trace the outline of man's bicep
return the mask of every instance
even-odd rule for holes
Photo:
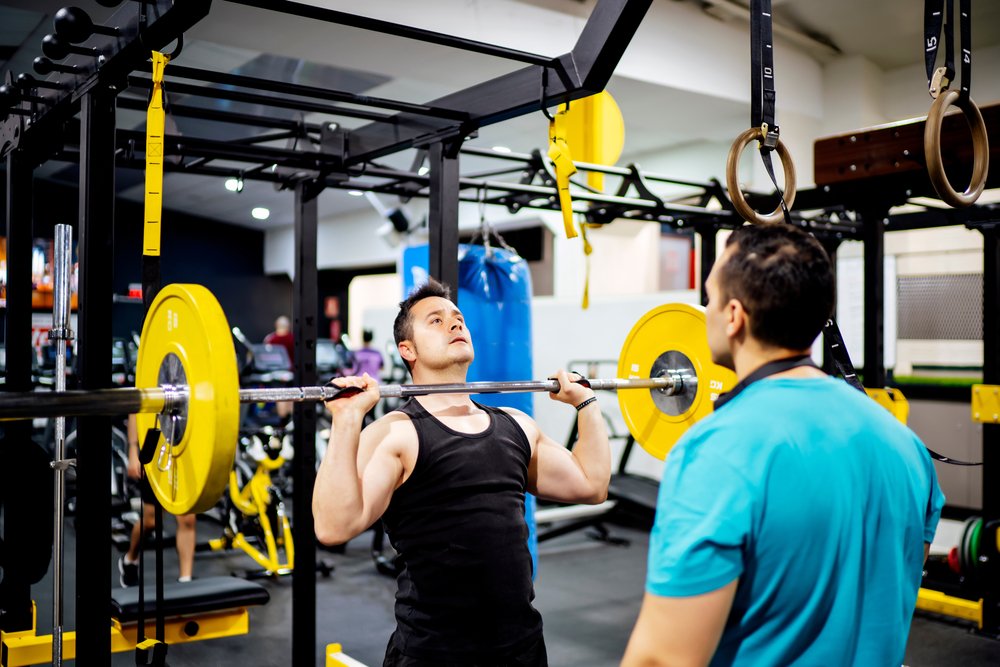
[[[363,504],[365,516],[365,529],[373,523],[384,513],[390,502],[394,491],[398,485],[403,473],[403,465],[400,457],[395,449],[383,443],[374,450],[361,472]]]
[[[663,597],[649,593],[645,595],[639,616],[626,652],[623,665],[663,664],[670,665],[707,665],[716,651],[732,606],[739,580],[734,580],[723,586],[703,594],[687,597]]]
[[[565,502],[576,502],[582,497],[586,497],[591,491],[591,484],[570,451],[547,436],[540,433],[532,466],[533,473],[529,490],[540,497]]]

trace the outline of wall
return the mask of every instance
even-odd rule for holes
[[[895,273],[897,277],[961,273],[982,273],[982,234],[959,226],[935,229],[892,232],[885,235],[885,253],[889,262],[895,264]],[[887,366],[894,368],[897,374],[906,375],[912,373],[913,365],[976,366],[982,364],[982,341],[966,340],[897,340],[894,317],[886,318],[886,338]],[[838,250],[838,284],[840,305],[838,313],[849,349],[859,366],[864,358],[861,343],[861,327],[863,326],[861,280],[863,244],[859,242],[844,242]],[[895,315],[895,281],[886,284],[887,312]],[[849,279],[854,288],[852,292],[845,291],[843,282]],[[889,356],[894,351],[895,363],[889,363]]]
[[[911,410],[908,424],[927,446],[939,453],[962,461],[982,461],[982,425],[971,421],[968,404],[951,402],[915,400],[910,405]],[[947,505],[973,509],[982,509],[982,466],[969,467],[935,463],[940,485],[946,496]]]

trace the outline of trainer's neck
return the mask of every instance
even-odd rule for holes
[[[782,359],[810,354],[810,348],[800,350],[770,346],[764,346],[755,341],[749,341],[733,352],[734,369],[739,382],[759,368],[768,363]],[[800,366],[776,374],[771,377],[823,377],[822,371],[809,366]]]

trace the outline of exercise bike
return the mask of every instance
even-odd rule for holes
[[[240,549],[252,558],[263,570],[259,572],[247,572],[247,578],[279,576],[290,574],[294,568],[294,542],[282,492],[272,481],[272,474],[294,456],[290,437],[283,429],[266,426],[259,433],[243,434],[240,438],[241,453],[230,475],[227,502],[227,520],[222,537],[208,541],[208,547],[214,551]],[[254,462],[256,468],[251,468],[249,461]]]

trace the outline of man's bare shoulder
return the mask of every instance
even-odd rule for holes
[[[409,416],[402,412],[392,411],[378,419],[364,429],[364,438],[377,446],[415,444],[417,439],[416,430]]]

